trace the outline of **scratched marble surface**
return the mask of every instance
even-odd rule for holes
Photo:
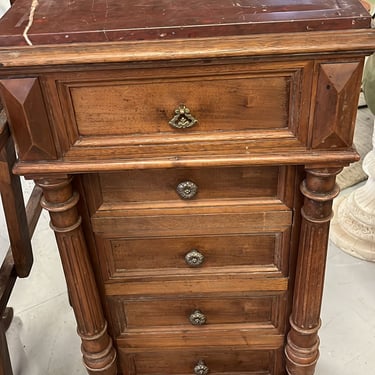
[[[17,0],[14,6],[15,10],[0,25],[0,36],[2,45],[31,45],[62,44],[81,42],[131,41],[142,40],[159,40],[202,37],[240,35],[258,33],[282,33],[292,30],[296,31],[351,28],[367,27],[370,21],[357,0],[350,3],[336,0],[305,0],[301,1],[289,0],[240,0],[236,1],[200,0],[192,0],[188,3],[184,0],[158,0],[140,1],[96,0],[82,1],[60,0]],[[148,13],[152,6],[152,16]],[[320,22],[322,16],[326,21]]]

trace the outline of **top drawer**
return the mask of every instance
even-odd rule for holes
[[[238,130],[261,129],[276,129],[288,127],[289,123],[291,82],[293,77],[289,73],[253,75],[249,73],[206,77],[166,77],[160,80],[154,79],[131,80],[131,79],[73,84],[69,87],[71,103],[70,109],[80,135],[84,136],[103,135],[151,135],[156,133],[173,134]]]
[[[134,157],[201,155],[203,150],[206,154],[224,154],[244,152],[256,146],[261,148],[274,146],[299,147],[306,137],[308,116],[304,116],[303,110],[308,110],[309,92],[311,79],[309,62],[268,63],[237,63],[229,65],[208,65],[184,67],[137,69],[125,69],[114,71],[95,71],[76,74],[68,73],[50,77],[51,92],[56,91],[61,107],[54,114],[56,120],[63,123],[59,131],[65,130],[64,136],[69,138],[65,159],[79,159],[83,153],[93,158]]]

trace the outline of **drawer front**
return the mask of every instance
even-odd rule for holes
[[[306,144],[308,133],[308,114],[311,95],[312,62],[307,61],[280,63],[241,63],[228,60],[227,63],[214,65],[210,63],[180,67],[145,68],[58,74],[51,74],[46,85],[49,94],[47,99],[60,104],[54,107],[53,117],[56,122],[64,160],[126,159],[128,163],[151,158],[167,158],[172,164],[177,159],[202,157],[202,152],[209,158],[218,155],[240,155],[248,157],[250,152],[278,147],[287,150],[294,147],[299,150]]]
[[[268,198],[276,198],[278,193],[280,167],[224,167],[220,168],[184,168],[156,170],[144,170],[126,171],[118,173],[102,173],[99,177],[103,202],[104,205],[119,206],[134,203],[167,202],[168,207],[171,204],[188,203],[194,201],[198,202],[216,200],[241,199]]]
[[[102,262],[106,265],[103,269],[103,275],[105,279],[119,279],[135,275],[146,275],[150,276],[164,274],[183,273],[187,276],[199,273],[208,273],[232,270],[242,271],[248,271],[252,268],[255,269],[282,270],[282,260],[285,256],[289,243],[289,230],[280,232],[259,234],[253,233],[238,235],[194,236],[195,237],[129,238],[101,235],[97,235],[97,244],[101,250],[100,255]]]
[[[273,327],[278,326],[277,317],[273,313],[284,311],[285,299],[281,294],[275,295],[265,293],[265,295],[252,294],[233,296],[208,296],[204,297],[182,296],[166,298],[149,299],[151,298],[128,299],[121,297],[111,297],[109,301],[117,318],[119,325],[119,333],[134,329],[156,329],[166,327],[180,328],[186,330],[198,328],[205,328],[209,329],[225,325],[236,325],[256,327],[258,325]]]
[[[266,350],[233,350],[233,348],[226,348],[219,350],[209,350],[206,348],[199,348],[194,350],[150,352],[145,351],[127,354],[125,350],[120,347],[119,352],[120,361],[124,375],[189,375],[209,373],[211,375],[219,374],[226,375],[230,374],[253,375],[281,375],[281,353],[278,351]]]
[[[290,242],[290,229],[292,222],[292,212],[280,204],[271,207],[249,206],[241,207],[240,210],[231,208],[229,212],[202,210],[202,213],[186,214],[168,214],[168,210],[162,210],[163,214],[153,214],[151,209],[149,216],[135,214],[126,216],[126,211],[113,211],[99,212],[91,219],[96,238],[98,254],[104,280],[123,280],[146,277],[190,277],[226,273],[277,272],[288,275],[288,257]]]
[[[254,74],[245,73],[212,77],[178,77],[137,81],[127,80],[119,80],[99,82],[84,82],[70,86],[70,96],[77,130],[81,136],[116,135],[151,135],[155,133],[178,136],[182,132],[214,132],[234,130],[274,129],[287,128],[289,124],[290,110],[290,96],[292,76],[288,73]],[[179,111],[184,106],[189,109],[190,113]],[[182,113],[179,117],[175,112]],[[176,115],[177,119],[172,123]]]

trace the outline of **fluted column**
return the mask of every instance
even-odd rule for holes
[[[363,170],[368,175],[368,179],[364,186],[358,188],[346,196],[340,197],[335,203],[334,207],[336,215],[332,222],[331,235],[331,239],[337,247],[355,257],[369,261],[375,262],[375,128],[372,137],[373,148],[366,156],[363,161]]]
[[[78,193],[73,191],[70,177],[55,179],[43,179],[36,181],[43,190],[44,196],[42,200],[42,206],[49,211],[51,219],[50,225],[55,233],[67,284],[70,301],[74,311],[77,323],[77,330],[82,342],[83,360],[89,374],[112,375],[117,374],[116,355],[111,339],[107,332],[107,324],[104,318],[102,306],[100,300],[81,225],[81,219],[76,206],[79,199]]]
[[[315,169],[307,170],[307,175],[301,186],[301,191],[304,196],[304,205],[301,212],[302,216],[301,231],[297,265],[294,291],[293,306],[290,322],[291,328],[287,338],[287,344],[285,349],[288,375],[313,375],[319,355],[319,342],[318,331],[320,327],[320,317],[328,239],[330,221],[332,214],[332,199],[338,195],[339,190],[334,179],[341,169],[333,168],[331,169]]]

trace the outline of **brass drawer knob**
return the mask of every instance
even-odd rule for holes
[[[173,127],[177,129],[182,129],[189,128],[193,126],[198,122],[191,114],[189,109],[183,104],[182,104],[177,108],[174,110],[175,115],[169,122],[169,124]]]
[[[200,360],[194,368],[194,374],[199,375],[207,375],[209,373],[209,369],[205,364],[203,360]]]
[[[192,199],[196,195],[198,191],[198,187],[194,182],[190,181],[186,181],[179,183],[176,189],[176,190],[178,194],[182,199],[187,199],[185,200]]]
[[[206,324],[206,317],[200,310],[196,310],[190,315],[189,319],[191,324],[196,326],[200,326]]]
[[[197,250],[195,249],[194,249],[190,251],[185,255],[185,262],[191,267],[197,267],[201,265],[204,261],[204,255]]]

